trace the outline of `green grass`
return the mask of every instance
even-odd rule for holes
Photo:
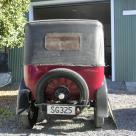
[[[2,107],[0,107],[0,117],[1,119],[6,118],[8,118],[12,116],[13,114],[9,109]]]

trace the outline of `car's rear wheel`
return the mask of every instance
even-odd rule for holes
[[[102,128],[102,127],[104,124],[104,119],[107,118],[109,113],[108,112],[108,93],[106,81],[104,78],[104,82],[102,87],[98,89],[97,93],[96,94],[94,109],[94,119],[95,127],[98,128]]]
[[[95,106],[94,109],[94,123],[96,128],[101,128],[104,124],[104,117],[99,117],[97,113],[97,109],[98,111],[97,106]]]
[[[25,113],[27,114],[21,114],[20,117],[21,122],[24,128],[30,129],[33,128],[33,127],[36,123],[38,115],[38,108],[33,105],[35,104],[30,104],[30,106],[27,112]]]
[[[43,75],[43,76],[39,81],[37,85],[36,100],[37,103],[46,103],[46,100],[54,97],[51,97],[56,95],[54,95],[56,92],[57,96],[59,96],[58,93],[63,94],[66,96],[64,97],[69,99],[68,100],[75,98],[77,97],[72,97],[77,95],[72,95],[74,91],[74,90],[78,92],[79,92],[79,98],[78,100],[79,104],[86,105],[88,104],[89,96],[89,90],[87,85],[85,81],[78,73],[73,71],[69,69],[63,68],[58,68],[53,70],[52,70],[47,73],[48,74]],[[50,94],[51,90],[53,93],[54,94]],[[48,93],[48,97],[47,95],[44,95]],[[64,94],[68,94],[68,96],[67,96]],[[53,89],[54,91],[54,92],[52,91]],[[71,84],[72,82],[72,86]],[[64,91],[61,91],[62,90]]]

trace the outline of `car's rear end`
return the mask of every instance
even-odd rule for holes
[[[18,114],[22,114],[28,110],[33,112],[32,116],[30,111],[28,114],[28,122],[27,126],[32,127],[36,122],[38,108],[39,109],[46,114],[51,115],[76,115],[80,113],[84,107],[91,106],[95,107],[96,126],[99,127],[103,122],[103,118],[107,116],[107,89],[104,77],[104,43],[103,28],[101,23],[97,21],[91,20],[49,20],[47,21],[42,21],[32,22],[26,25],[25,31],[26,33],[25,39],[24,68],[24,78],[21,85],[18,98],[18,105],[17,110]],[[20,98],[24,97],[28,99]]]

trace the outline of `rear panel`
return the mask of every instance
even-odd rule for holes
[[[51,65],[53,66],[47,65],[41,65],[43,66],[37,65],[26,65],[24,68],[24,77],[26,86],[31,90],[34,98],[35,100],[36,96],[35,95],[37,82],[40,80],[41,76],[42,76],[48,72],[50,70],[58,68],[67,68],[72,70],[80,74],[85,80],[88,86],[89,90],[89,96],[91,100],[95,99],[95,94],[98,89],[102,86],[104,78],[104,67],[90,67],[74,66],[65,66]],[[79,96],[79,92],[73,95],[75,96]],[[50,92],[49,94],[55,94]],[[50,97],[52,95],[50,95],[46,97]]]

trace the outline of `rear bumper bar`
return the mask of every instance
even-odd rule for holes
[[[89,103],[88,105],[75,104],[52,104],[46,103],[42,103],[40,104],[35,104],[36,107],[45,106],[50,105],[61,106],[59,105],[65,106],[69,106],[82,107],[82,108],[86,107],[90,107]]]

